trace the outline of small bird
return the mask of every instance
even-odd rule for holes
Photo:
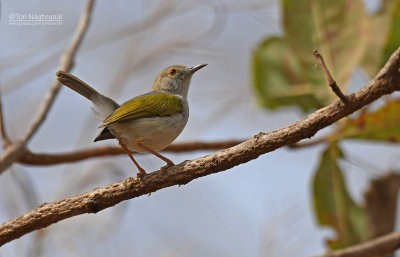
[[[121,147],[129,156],[139,170],[138,177],[146,174],[145,170],[139,165],[130,152],[149,152],[168,163],[160,169],[163,170],[175,164],[171,160],[158,153],[174,141],[179,135],[184,128],[188,120],[189,114],[189,108],[187,98],[188,91],[192,75],[208,64],[202,64],[190,68],[185,66],[177,65],[171,66],[163,70],[157,77],[150,92],[133,98],[120,105],[110,98],[101,94],[84,82],[76,77],[64,71],[59,70],[56,74],[58,80],[63,84],[91,101],[94,105],[94,110],[97,115],[103,122],[99,127],[101,131],[97,136],[94,141],[98,141],[115,138],[118,140]]]

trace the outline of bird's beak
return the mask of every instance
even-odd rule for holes
[[[196,66],[189,68],[189,73],[192,74],[204,67],[208,65],[206,64],[199,64],[201,65],[196,65]]]

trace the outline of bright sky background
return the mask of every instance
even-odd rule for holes
[[[313,212],[310,186],[319,155],[325,146],[320,146],[299,150],[281,149],[227,171],[198,179],[184,186],[169,188],[125,202],[97,214],[82,215],[57,223],[39,233],[30,234],[0,248],[0,256],[229,256],[314,256],[325,252],[324,241],[334,233],[326,228],[317,227]],[[277,2],[237,1],[162,1],[171,5],[174,11],[166,21],[145,31],[140,29],[119,39],[115,32],[149,16],[157,5],[157,1],[103,1],[95,2],[93,21],[78,53],[72,73],[120,103],[149,90],[158,72],[169,65],[178,64],[189,66],[204,63],[210,64],[194,75],[189,93],[190,115],[188,124],[177,141],[208,141],[249,138],[261,131],[265,132],[280,128],[296,121],[304,116],[299,110],[286,108],[271,113],[257,106],[251,84],[251,52],[266,36],[281,34],[279,6]],[[2,93],[7,129],[14,139],[21,135],[35,114],[40,101],[54,79],[58,66],[59,54],[68,44],[84,5],[83,1],[31,1],[2,1],[0,32],[0,86]],[[45,202],[55,201],[133,176],[138,172],[126,155],[51,167],[26,167],[17,165],[0,176],[0,223],[17,217]],[[103,145],[117,145],[116,141],[93,143],[98,124],[87,100],[64,87],[46,121],[29,146],[35,152],[63,152]],[[342,162],[351,193],[359,202],[370,179],[395,168],[400,154],[399,147],[358,142],[349,142],[342,145],[351,162]],[[62,14],[62,26],[17,26],[7,24],[10,13]],[[137,158],[147,171],[157,170],[163,163],[153,156],[145,155]],[[205,155],[210,152],[194,152],[189,154],[165,154],[176,163]],[[358,71],[349,90],[360,88],[367,80]],[[213,25],[215,6],[219,6],[215,31],[209,36],[201,36]],[[177,49],[170,47],[172,43],[190,41]],[[372,9],[376,2],[371,1],[368,6]]]

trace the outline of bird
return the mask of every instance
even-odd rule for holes
[[[135,97],[120,105],[110,98],[100,93],[80,79],[69,73],[61,70],[57,71],[56,75],[59,82],[91,101],[93,104],[93,109],[98,117],[103,123],[98,127],[102,129],[93,142],[116,138],[119,144],[133,162],[139,171],[136,176],[140,177],[146,174],[146,172],[133,157],[132,152],[149,152],[167,163],[160,170],[162,171],[174,165],[172,161],[158,152],[162,150],[174,141],[182,131],[186,125],[189,117],[189,107],[187,97],[191,79],[193,74],[208,64],[201,64],[192,67],[188,67],[181,65],[174,65],[164,69],[159,73],[154,82],[150,92]]]

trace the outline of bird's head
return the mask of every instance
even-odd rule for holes
[[[160,72],[155,81],[152,88],[152,91],[157,92],[180,95],[184,97],[187,97],[189,87],[191,78],[194,73],[200,69],[206,66],[208,64],[201,64],[190,68],[182,65],[177,65],[171,66],[167,68]]]

